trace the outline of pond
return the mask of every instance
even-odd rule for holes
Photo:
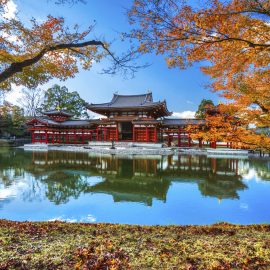
[[[45,152],[27,152],[21,149],[0,149],[0,218],[21,221],[27,220],[32,221],[63,220],[71,222],[100,222],[159,225],[172,224],[210,224],[223,221],[240,224],[263,223],[270,223],[270,160],[254,159],[219,158],[213,157],[184,155],[174,156],[135,156],[128,158],[118,158],[112,155],[97,155],[82,153],[53,151]]]

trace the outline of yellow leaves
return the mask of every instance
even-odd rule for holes
[[[170,58],[166,58],[166,63],[168,66],[169,67],[174,67],[176,63],[175,59]]]
[[[94,27],[89,27],[86,31],[80,32],[75,25],[72,33],[65,25],[64,18],[58,17],[48,16],[46,21],[41,22],[33,18],[27,26],[18,18],[13,19],[6,22],[4,21],[0,22],[0,41],[1,45],[0,58],[0,67],[1,71],[0,76],[0,88],[6,90],[11,89],[11,84],[20,85],[32,88],[45,83],[52,78],[56,77],[63,80],[73,76],[78,72],[80,64],[85,70],[91,68],[92,64],[100,61],[103,57],[107,56],[107,52],[100,45],[100,41],[89,43],[84,43],[85,39]],[[108,50],[109,44],[103,43],[105,48]],[[1,0],[0,4],[4,5],[7,1]],[[0,5],[0,13],[3,11]]]
[[[170,1],[171,5],[166,5],[166,1],[155,2],[144,0],[137,0],[129,14],[133,22],[137,22],[137,27],[133,32],[141,44],[140,51],[144,53],[152,49],[158,54],[166,54],[166,62],[169,68],[174,67],[186,68],[189,64],[202,60],[210,64],[202,66],[201,70],[212,78],[211,90],[217,92],[235,106],[233,110],[231,105],[226,107],[229,113],[235,117],[239,118],[246,128],[250,124],[255,124],[259,126],[270,126],[270,56],[269,52],[270,48],[269,40],[270,34],[270,27],[261,16],[263,14],[268,15],[265,6],[268,1],[237,0],[226,2],[218,0],[208,1],[208,5],[196,10],[190,6],[174,1]],[[234,134],[236,138],[243,140],[247,139],[251,144],[256,145],[255,141],[250,137],[257,137],[255,133],[244,132],[245,128],[240,130],[234,128],[231,120],[220,117],[209,119],[208,123],[213,133],[203,136],[208,137],[222,138],[227,133]],[[247,13],[247,9],[251,11],[253,16]],[[220,123],[225,123],[222,129]],[[148,50],[144,50],[146,46]]]
[[[145,43],[141,43],[138,49],[139,52],[146,53],[148,52],[148,49]]]

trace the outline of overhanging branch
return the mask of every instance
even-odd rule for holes
[[[95,40],[90,40],[92,41],[88,41],[80,43],[65,43],[47,47],[42,49],[37,55],[31,58],[18,62],[11,63],[9,67],[7,67],[4,71],[0,73],[0,83],[2,83],[17,73],[22,72],[24,68],[28,67],[36,63],[42,59],[46,53],[54,51],[57,51],[65,49],[81,48],[89,46],[101,46],[116,62],[118,61],[115,57],[106,46],[103,42]]]

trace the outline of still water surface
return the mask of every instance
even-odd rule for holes
[[[47,220],[64,220],[72,222],[104,222],[138,224],[208,224],[223,221],[244,224],[270,222],[270,160],[248,159],[208,158],[204,156],[190,156],[186,155],[165,157],[155,156],[149,157],[117,158],[111,155],[90,155],[86,153],[56,152],[26,152],[22,150],[16,150],[0,149],[0,218],[23,221],[24,220],[36,221]]]

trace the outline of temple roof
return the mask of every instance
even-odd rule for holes
[[[54,109],[56,110],[51,110],[42,112],[42,114],[49,116],[56,115],[60,115],[64,116],[71,117],[75,114],[73,114],[67,111],[63,110],[58,110]]]
[[[150,93],[135,95],[124,95],[114,94],[112,99],[110,102],[98,104],[88,104],[87,107],[88,109],[101,114],[106,114],[107,111],[118,110],[141,110],[145,110],[149,111],[154,109],[159,111],[160,116],[168,116],[172,114],[168,111],[166,104],[166,101],[160,101],[154,102],[153,99],[151,91]]]
[[[96,121],[94,120],[69,120],[61,122],[58,122],[48,118],[44,117],[36,117],[27,123],[29,126],[31,123],[31,122],[35,121],[39,122],[44,125],[51,126],[59,126],[63,127],[78,126],[90,126],[96,123]]]

